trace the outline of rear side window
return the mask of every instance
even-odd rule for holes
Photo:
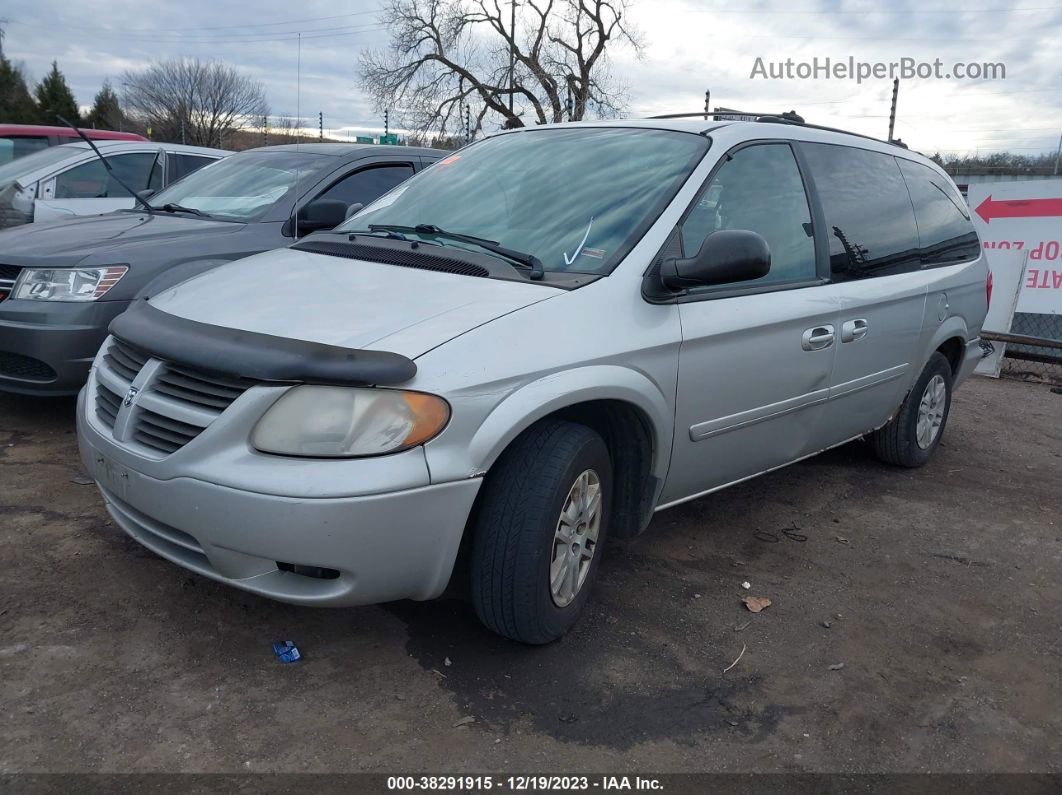
[[[896,160],[890,155],[840,145],[803,143],[801,147],[806,155],[824,211],[829,245],[832,279],[836,282],[915,271],[920,268],[919,238],[910,196]]]
[[[912,199],[920,239],[921,259],[924,266],[976,259],[980,253],[980,245],[972,224],[968,208],[951,181],[925,165],[898,158],[899,165]]]
[[[411,165],[390,165],[373,167],[354,172],[335,183],[317,198],[319,199],[340,200],[349,205],[356,203],[368,204],[391,189],[412,176],[414,172]]]
[[[168,153],[169,183],[173,183],[187,175],[215,161],[215,158],[211,158],[200,156],[178,153]]]

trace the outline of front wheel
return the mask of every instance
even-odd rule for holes
[[[950,409],[953,384],[951,365],[942,353],[935,352],[906,398],[899,411],[887,425],[870,435],[869,439],[880,459],[888,463],[908,467],[919,467],[925,464],[939,444],[943,434]]]
[[[548,419],[528,430],[507,449],[488,475],[475,522],[471,565],[473,605],[480,620],[496,633],[529,644],[546,644],[567,632],[576,621],[586,601],[600,558],[608,527],[608,510],[612,493],[612,464],[603,438],[584,425]]]

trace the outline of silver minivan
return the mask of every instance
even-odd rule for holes
[[[364,208],[335,230],[224,266],[134,305],[114,321],[77,408],[82,456],[117,523],[144,547],[205,576],[269,598],[305,605],[340,606],[437,597],[447,587],[459,556],[467,557],[472,604],[489,629],[525,643],[545,643],[567,632],[582,611],[608,539],[640,534],[659,511],[862,437],[891,465],[923,465],[941,441],[954,388],[970,374],[981,354],[979,335],[990,295],[990,276],[967,208],[951,180],[935,163],[900,146],[778,117],[748,121],[650,120],[555,125],[501,132],[450,155]]]

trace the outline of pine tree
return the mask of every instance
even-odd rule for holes
[[[6,57],[0,54],[0,123],[28,124],[37,122],[39,117],[37,108],[31,95],[22,71],[11,63]]]
[[[95,97],[93,106],[85,120],[85,125],[99,129],[122,130],[126,125],[117,94],[113,90],[109,80],[105,80],[101,88]]]
[[[61,116],[74,124],[80,124],[80,116],[79,109],[62,73],[58,70],[57,62],[53,61],[51,70],[36,87],[36,97],[41,123],[56,125],[62,124],[57,117]]]

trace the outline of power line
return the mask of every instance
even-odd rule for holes
[[[122,41],[152,43],[198,44],[287,41],[293,41],[300,33],[305,38],[325,38],[350,35],[384,29],[388,26],[377,23],[369,24],[342,26],[338,28],[318,28],[305,31],[287,31],[274,33],[266,31],[255,32],[244,34],[220,34],[216,37],[206,37],[202,35],[191,37],[177,36],[167,36],[165,31],[160,30],[158,36],[132,35],[120,31],[110,32],[103,31],[93,34],[98,38]],[[44,26],[36,26],[25,23],[17,23],[26,27],[44,29]],[[63,26],[47,26],[48,31],[64,27]]]
[[[982,8],[940,9],[906,8],[901,10],[887,9],[875,9],[811,10],[741,9],[686,9],[687,13],[767,14],[776,15],[781,14],[821,15],[856,14],[862,15],[877,14],[893,14],[907,16],[924,13],[941,13],[950,14],[973,13],[1002,13],[1053,10],[1062,10],[1062,6],[1054,6],[1009,8]]]

